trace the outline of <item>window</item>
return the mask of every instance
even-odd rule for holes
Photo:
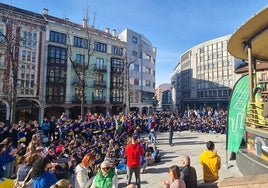
[[[49,66],[47,71],[48,79],[47,77],[47,82],[56,84],[61,85],[64,83],[65,83],[66,79],[66,69],[62,67],[50,66]]]
[[[85,56],[81,54],[76,54],[76,63],[80,64],[84,64],[85,62]]]
[[[149,87],[151,86],[151,82],[148,80],[146,80],[146,86]]]
[[[96,83],[101,84],[99,83],[103,83],[103,74],[96,74],[95,79]]]
[[[0,28],[0,42],[3,42],[5,40],[4,35],[4,33],[3,28]]]
[[[95,95],[94,96],[100,99],[101,98],[103,97],[103,90],[101,89],[96,89],[95,91]]]
[[[97,58],[96,61],[96,68],[104,68],[104,59],[102,58]]]
[[[98,42],[96,42],[95,45],[95,50],[101,52],[105,52],[106,54],[107,48],[107,44],[102,43]]]
[[[134,81],[134,85],[139,85],[139,79],[135,78]]]
[[[132,42],[135,44],[137,44],[137,37],[133,36],[132,37]]]
[[[111,98],[111,102],[115,102],[118,103],[123,102],[123,90],[115,89],[113,91],[112,89]]]
[[[88,47],[88,40],[78,37],[75,36],[74,39],[74,46],[76,47],[83,48],[87,49]]]
[[[27,31],[23,31],[22,34],[22,46],[35,47],[36,47],[37,43],[37,33],[35,32]]]
[[[135,64],[134,65],[134,71],[139,72],[139,65]]]
[[[22,60],[25,61],[26,61],[26,50],[22,50]]]
[[[46,95],[47,98],[46,98],[48,102],[64,102],[65,98],[65,88],[64,86],[56,85],[58,86],[54,85],[49,85],[48,84],[47,89],[48,87]]]
[[[66,37],[67,39],[66,34],[61,33],[53,31],[50,31],[50,41],[63,44],[66,44]]]
[[[138,56],[138,52],[136,51],[132,51],[132,56],[137,57]]]
[[[122,60],[114,58],[113,58],[111,62],[111,68],[113,72],[118,72],[119,73],[123,72],[124,68],[124,64]]]
[[[145,71],[147,74],[151,74],[151,69],[147,67],[146,66]]]
[[[51,64],[67,64],[66,49],[64,48],[57,47],[53,46],[49,46],[48,51],[48,63]]]
[[[123,48],[115,46],[112,46],[112,54],[119,56],[122,56],[123,54]]]

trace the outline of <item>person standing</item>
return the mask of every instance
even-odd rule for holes
[[[142,146],[139,142],[138,136],[137,135],[133,135],[131,139],[131,143],[127,144],[125,148],[126,163],[127,167],[127,184],[128,186],[131,182],[133,172],[135,173],[136,183],[138,187],[139,188],[140,188],[140,173],[141,163],[140,159],[144,154],[144,150]]]
[[[156,132],[155,134],[156,123],[154,117],[151,122],[149,124],[149,137],[148,135],[151,145],[154,145],[152,146],[156,145]]]
[[[169,144],[170,146],[174,146],[173,142],[173,138],[174,126],[174,121],[176,121],[171,118],[168,123],[169,138]]]
[[[218,180],[219,178],[219,170],[221,167],[221,158],[217,153],[215,150],[215,146],[214,142],[210,141],[209,140],[206,144],[207,149],[203,151],[200,155],[200,163],[203,167],[203,178],[204,182],[214,182]]]
[[[186,188],[197,188],[197,176],[196,171],[194,167],[190,166],[190,157],[188,156],[183,156],[181,161],[181,165],[183,165],[180,167],[181,175],[181,179],[183,179],[186,185]]]

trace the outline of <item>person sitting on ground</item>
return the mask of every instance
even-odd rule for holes
[[[95,158],[95,154],[88,152],[83,158],[80,164],[77,165],[75,169],[75,188],[87,188],[91,186],[93,181],[94,176],[93,165]]]
[[[138,188],[136,184],[130,184],[125,187],[126,188]]]
[[[145,156],[141,156],[141,173],[146,173],[147,161]]]
[[[153,151],[151,155],[153,158],[155,163],[162,161],[161,160],[160,149],[159,151],[158,147],[154,146],[153,149]]]
[[[147,162],[147,166],[150,166],[154,164],[154,158],[152,157],[150,152],[146,152],[145,155],[145,157]]]
[[[111,163],[107,161],[103,161],[100,166],[100,168],[97,173],[93,180],[93,182],[90,188],[102,188],[100,187],[107,188],[118,188],[118,179],[117,175],[115,171],[115,168],[112,167]]]
[[[54,184],[49,187],[52,188],[72,188],[72,186],[70,182],[68,181],[70,180],[65,179],[61,179]]]
[[[190,166],[190,157],[188,156],[183,156],[181,162],[182,167],[180,167],[181,175],[181,179],[183,179],[186,185],[186,188],[197,188],[197,176],[196,171],[194,167]]]
[[[221,159],[220,157],[214,149],[215,149],[215,145],[214,142],[210,141],[208,141],[206,145],[207,149],[202,152],[200,156],[200,163],[203,167],[203,178],[204,182],[214,182],[218,180],[219,178],[219,170],[221,167]]]
[[[57,182],[58,180],[55,175],[51,172],[51,170],[53,167],[51,162],[49,158],[45,157],[46,158],[40,158],[35,161],[33,165],[31,177],[33,178],[33,184],[34,188],[45,188],[49,187]]]
[[[169,175],[172,181],[172,183],[171,183],[168,181],[161,181],[161,184],[163,188],[186,188],[185,182],[181,179],[180,178],[181,175],[179,167],[176,165],[174,165],[169,168]]]

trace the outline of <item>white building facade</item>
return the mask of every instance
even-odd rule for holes
[[[119,34],[119,39],[127,43],[126,60],[129,78],[129,100],[130,110],[145,114],[151,113],[153,109],[153,103],[155,92],[155,75],[156,53],[156,49],[147,38],[140,34],[136,32],[129,29],[125,29],[124,31]]]

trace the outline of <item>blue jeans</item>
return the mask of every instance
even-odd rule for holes
[[[152,145],[155,145],[156,143],[156,137],[155,132],[150,132],[149,134],[149,138]]]

